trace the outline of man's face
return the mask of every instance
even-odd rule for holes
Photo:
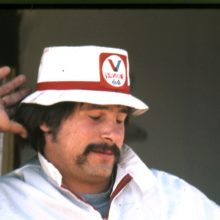
[[[45,133],[46,143],[44,152],[45,156],[62,174],[64,184],[71,181],[80,183],[95,184],[99,182],[108,180],[111,176],[113,168],[118,159],[121,150],[123,145],[125,128],[124,123],[127,117],[128,108],[126,107],[111,105],[103,105],[79,104],[71,116],[62,122],[55,139],[54,139],[50,133]],[[41,129],[46,132],[49,128],[45,125],[41,125]]]

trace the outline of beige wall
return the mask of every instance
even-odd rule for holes
[[[130,144],[143,159],[148,166],[162,169],[182,177],[203,191],[210,197],[220,203],[220,176],[219,167],[220,143],[219,139],[220,135],[220,88],[219,84],[220,78],[220,67],[219,62],[220,56],[220,10],[151,9],[138,10],[96,9],[51,10],[21,10],[22,19],[20,29],[20,71],[28,75],[31,80],[30,85],[34,84],[41,54],[44,47],[58,45],[76,45],[93,44],[126,48],[129,51],[134,94],[147,102],[151,109],[148,113],[132,121],[138,128],[129,130],[132,134],[128,140]],[[26,148],[22,153],[22,160],[26,160],[31,154]]]

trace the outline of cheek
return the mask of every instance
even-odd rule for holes
[[[125,130],[124,126],[122,127],[118,127],[117,131],[116,129],[117,137],[116,142],[115,142],[121,149],[124,143],[125,135]]]
[[[121,131],[121,139],[122,145],[123,145],[125,138],[125,128],[124,125]]]
[[[66,147],[69,151],[73,151],[75,153],[81,153],[90,142],[93,138],[94,136],[89,128],[85,126],[81,126],[80,124],[75,126],[70,126],[67,128],[65,128],[65,132],[64,132],[59,136],[60,140],[62,140],[64,147],[65,149]]]

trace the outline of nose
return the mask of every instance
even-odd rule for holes
[[[109,122],[104,124],[101,129],[101,137],[106,143],[113,144],[122,145],[124,138],[124,126],[123,124],[119,124],[116,122],[111,121]]]

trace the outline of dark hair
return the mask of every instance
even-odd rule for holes
[[[15,113],[14,120],[20,123],[27,129],[28,133],[28,137],[25,139],[23,139],[18,136],[16,138],[18,145],[29,145],[37,151],[43,153],[43,149],[45,144],[44,132],[40,128],[40,124],[44,123],[50,128],[52,136],[55,138],[62,121],[68,118],[73,112],[75,110],[76,104],[75,102],[62,102],[53,105],[47,106],[40,105],[36,104],[30,104],[22,103],[18,108]]]

